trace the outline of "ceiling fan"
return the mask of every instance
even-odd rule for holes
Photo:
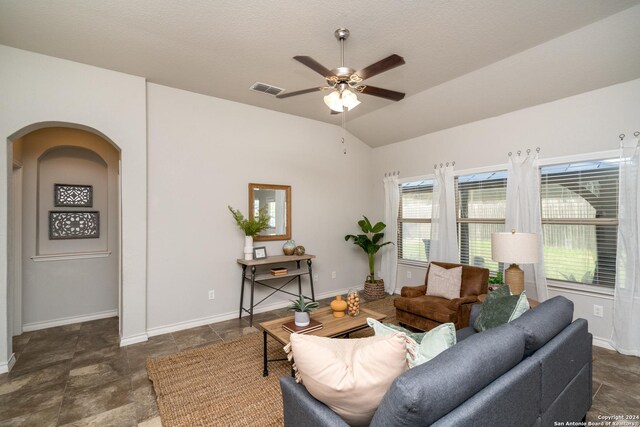
[[[404,93],[394,91],[363,84],[364,80],[404,64],[404,59],[395,53],[358,71],[344,65],[344,42],[350,35],[349,29],[339,28],[334,33],[341,46],[341,66],[330,70],[325,67],[309,56],[294,56],[294,59],[310,68],[324,77],[328,86],[315,87],[282,94],[275,96],[280,99],[320,91],[331,90],[330,94],[324,97],[324,102],[331,110],[332,115],[348,111],[361,103],[354,92],[356,92],[379,97],[394,101],[399,101],[406,97]]]

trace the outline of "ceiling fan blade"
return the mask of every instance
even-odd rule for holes
[[[302,90],[300,90],[292,92],[286,92],[278,95],[275,97],[280,99],[295,96],[323,90],[328,89],[325,87],[317,87],[313,88],[310,88]]]
[[[394,101],[400,101],[405,97],[405,93],[398,92],[394,91],[367,85],[361,92],[361,93],[365,94],[379,97],[387,99]]]
[[[382,73],[399,66],[405,64],[404,59],[400,56],[396,54],[393,54],[388,57],[381,60],[363,69],[356,72],[357,75],[364,80],[372,77],[378,74]]]
[[[305,65],[320,74],[325,78],[335,76],[333,72],[325,67],[309,56],[295,56],[292,58]]]

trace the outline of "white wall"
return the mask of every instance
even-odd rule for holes
[[[336,290],[362,286],[367,270],[366,258],[360,249],[344,241],[344,235],[357,231],[356,221],[373,205],[371,179],[371,149],[353,136],[348,135],[346,156],[340,141],[343,132],[339,127],[298,117],[148,83],[149,175],[149,208],[148,325],[155,333],[184,326],[184,322],[203,323],[238,314],[241,270],[235,259],[242,257],[243,237],[227,208],[227,204],[247,214],[248,202],[248,186],[250,182],[288,185],[292,186],[292,238],[317,257],[313,264],[318,280],[315,287],[316,294],[334,295]],[[266,246],[269,255],[282,254],[283,241],[271,242],[256,242],[255,246]],[[264,304],[283,302],[292,297],[276,294]],[[215,289],[216,300],[207,300],[209,289]],[[257,297],[265,296],[264,289],[258,286]],[[337,279],[331,279],[331,271],[336,271]]]
[[[0,45],[0,138],[7,141],[16,139],[35,129],[57,123],[68,124],[104,135],[121,150],[122,220],[122,293],[123,300],[121,334],[124,340],[145,339],[146,319],[146,186],[146,86],[143,78],[115,72],[7,47]],[[0,294],[4,296],[0,300],[0,371],[7,369],[11,352],[11,341],[7,333],[7,208],[7,176],[11,150],[0,149]]]
[[[631,136],[640,126],[640,79],[513,112],[500,116],[448,129],[372,150],[375,169],[381,174],[385,171],[400,170],[400,178],[413,177],[432,174],[434,164],[455,161],[455,169],[459,171],[481,167],[506,164],[508,153],[540,147],[540,159],[611,150],[619,147],[618,135],[622,133]],[[586,318],[590,324],[590,330],[598,339],[609,340],[611,332],[611,308],[610,297],[594,294],[584,295],[554,290],[551,295],[561,294],[574,301],[576,315]],[[398,289],[404,284],[421,284],[424,280],[424,269],[400,265],[398,272]],[[593,317],[593,304],[603,305],[605,309],[604,318]],[[378,190],[376,194],[380,213],[383,205],[382,192]],[[412,275],[412,279],[407,279],[408,270]]]
[[[79,318],[117,314],[118,292],[119,247],[118,218],[119,214],[118,187],[119,154],[111,144],[95,134],[77,129],[63,128],[45,128],[27,134],[13,146],[20,149],[23,168],[22,269],[23,273],[22,288],[23,326],[25,330],[41,329],[61,322],[72,323]],[[100,237],[93,239],[49,240],[48,212],[52,210],[90,210],[100,212]],[[93,185],[93,206],[89,208],[62,208],[54,206],[54,187],[55,183]]]

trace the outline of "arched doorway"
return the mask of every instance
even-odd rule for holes
[[[7,189],[9,193],[7,211],[9,220],[7,261],[8,273],[8,338],[23,330],[33,330],[122,314],[121,210],[120,149],[109,138],[92,128],[64,123],[39,123],[23,129],[8,139],[8,154],[14,165],[14,173],[10,174]],[[57,217],[94,217],[97,221],[84,237],[77,234],[77,227],[51,229],[52,212]],[[70,199],[62,203],[56,203],[56,184],[67,184],[67,190],[91,189],[92,202],[72,206],[75,202]],[[16,200],[20,200],[21,216],[16,204]],[[122,315],[119,327],[122,335]],[[19,177],[21,182],[17,185],[15,179]],[[16,194],[21,185],[21,195]]]

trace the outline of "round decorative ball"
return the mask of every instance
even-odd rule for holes
[[[354,289],[355,290],[349,290],[347,298],[348,314],[353,317],[359,315],[360,311],[360,299],[358,291]]]
[[[303,246],[297,246],[295,249],[295,255],[300,256],[305,254],[305,247]]]
[[[330,304],[330,306],[333,312],[333,316],[337,318],[340,318],[345,316],[345,312],[347,308],[347,302],[343,300],[341,295],[337,295],[335,299]]]

